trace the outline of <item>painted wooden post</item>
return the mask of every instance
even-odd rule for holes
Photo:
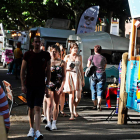
[[[126,73],[127,67],[128,53],[124,53],[122,56],[122,67],[121,78],[120,93],[119,103],[118,118],[118,124],[127,124],[127,112],[128,110],[126,106],[127,99],[126,86],[125,87],[126,83]]]
[[[127,124],[127,114],[128,110],[126,106],[127,100],[126,85],[126,77],[127,63],[127,59],[128,61],[133,60],[139,59],[138,58],[134,56],[135,43],[136,35],[136,26],[134,24],[136,23],[136,19],[133,19],[132,22],[132,26],[131,33],[130,42],[129,53],[130,57],[129,57],[130,59],[128,60],[128,53],[124,53],[122,56],[122,68],[121,79],[120,94],[119,104],[118,119],[118,124]]]

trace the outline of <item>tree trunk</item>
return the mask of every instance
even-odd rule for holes
[[[105,31],[106,32],[110,34],[111,19],[113,14],[113,11],[109,11],[107,15],[108,22],[106,22],[106,26]]]
[[[123,37],[125,37],[125,24],[126,16],[121,16],[120,19],[119,23],[119,27],[121,30],[120,36]]]
[[[75,20],[75,29],[77,29],[80,18],[81,12],[76,10],[74,10]]]

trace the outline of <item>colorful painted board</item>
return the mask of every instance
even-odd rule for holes
[[[129,61],[127,63],[127,67],[126,82],[126,91],[128,95],[127,98],[127,107],[135,110],[139,112],[140,112],[140,110],[138,110],[137,103],[137,94],[136,96],[137,90],[137,85],[138,77],[139,65],[139,61],[133,60]]]

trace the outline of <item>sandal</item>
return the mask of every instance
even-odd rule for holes
[[[80,115],[77,113],[75,113],[74,116],[77,117]]]
[[[97,106],[93,106],[93,110],[97,110]]]
[[[69,118],[70,122],[71,121],[75,120],[75,118]]]
[[[98,105],[97,108],[98,111],[102,111],[101,106],[102,105]]]
[[[69,115],[65,114],[67,113],[61,112],[58,114],[62,117],[67,117]]]

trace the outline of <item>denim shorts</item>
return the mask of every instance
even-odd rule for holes
[[[38,106],[41,107],[42,105],[45,92],[45,86],[41,87],[31,87],[27,86],[26,89],[27,87],[27,95],[26,93],[27,104],[30,108],[34,108],[34,106]]]
[[[94,100],[96,99],[96,95],[97,95],[97,99],[98,97],[101,98],[103,92],[103,88],[105,84],[106,80],[106,73],[105,72],[101,73],[97,73],[97,72],[91,76],[90,79],[90,85],[92,100]]]

